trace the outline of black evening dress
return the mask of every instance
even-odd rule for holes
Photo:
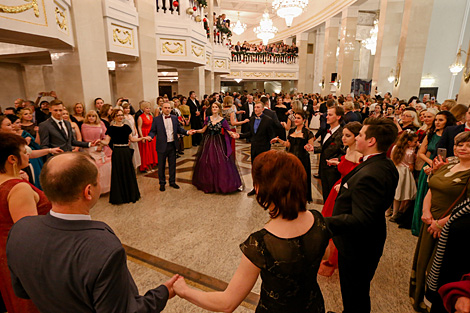
[[[318,211],[311,210],[315,220],[313,225],[307,233],[298,237],[286,239],[277,237],[265,229],[256,232],[250,235],[246,241],[239,246],[243,253],[255,266],[261,269],[262,282],[259,302],[255,313],[325,313],[324,300],[317,281],[317,273],[323,256],[329,240],[329,234],[322,216]]]
[[[129,147],[129,136],[132,132],[131,128],[125,124],[122,126],[109,126],[105,134],[110,136],[114,144],[112,160],[111,183],[109,201],[112,204],[121,204],[133,202],[134,203],[140,199],[140,195],[135,172],[132,161],[132,155],[133,151]]]
[[[288,139],[290,143],[290,147],[286,150],[299,158],[303,165],[306,171],[307,177],[307,201],[313,201],[312,195],[311,180],[311,169],[310,156],[309,152],[305,150],[304,146],[307,144],[310,139],[314,137],[313,133],[305,127],[302,130],[303,137],[293,137],[294,131],[295,133],[295,128],[290,129],[288,133]]]

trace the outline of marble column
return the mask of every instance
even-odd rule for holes
[[[405,0],[403,18],[397,57],[397,65],[399,68],[399,76],[398,85],[394,86],[392,94],[395,96],[406,99],[414,95],[418,95],[421,82],[424,61],[428,36],[432,13],[434,0]]]
[[[46,90],[43,72],[43,65],[23,65],[23,77],[26,96],[26,99],[35,100],[39,92],[46,91],[48,92],[52,90]]]
[[[214,73],[213,88],[214,92],[220,92],[221,90],[221,75],[223,74]]]
[[[404,5],[404,0],[381,0],[380,13],[378,27],[378,36],[376,49],[376,53],[374,57],[374,63],[372,75],[372,94],[374,94],[375,87],[383,95],[387,92],[391,92],[393,88],[393,83],[388,82],[388,78],[390,74],[391,69],[396,70],[398,47],[400,39]]]
[[[198,98],[201,99],[205,92],[205,66],[200,66],[193,69],[178,69],[178,92],[183,95],[189,95],[189,91],[195,91]]]
[[[338,36],[339,30],[340,18],[334,17],[326,21],[325,24],[324,45],[322,73],[322,77],[325,81],[325,88],[322,89],[321,94],[324,96],[330,94],[330,86],[331,74],[336,72],[336,54],[338,43]]]
[[[324,25],[323,25],[316,29],[315,36],[315,49],[314,56],[315,60],[314,62],[313,89],[313,93],[321,93],[321,87],[318,85],[321,83],[322,79],[323,65],[324,53],[325,33],[325,29]]]
[[[116,67],[116,77],[117,97],[127,97],[136,108],[141,100],[145,100],[155,104],[156,98],[158,94],[158,75],[156,57],[155,16],[156,9],[155,2],[144,0],[134,0],[139,14],[139,26],[138,30],[139,50],[139,56],[136,61],[126,63],[126,67],[119,64]]]
[[[287,94],[291,92],[292,86],[291,81],[284,80],[280,82],[282,83],[281,84],[282,88],[281,88],[283,93],[287,93]]]
[[[205,94],[212,94],[214,91],[214,72],[205,70]]]
[[[337,91],[337,95],[341,94],[345,95],[351,92],[351,84],[353,77],[354,58],[356,50],[356,34],[357,30],[358,8],[353,6],[350,6],[342,11],[342,15],[340,35],[340,46],[338,60],[338,79],[341,80],[341,84]]]
[[[296,44],[299,49],[298,60],[297,60],[299,67],[299,75],[298,86],[297,88],[299,92],[309,93],[313,92],[313,75],[314,59],[314,55],[307,53],[308,48],[308,44],[312,41],[313,44],[313,33],[308,33],[304,32],[299,34],[296,36],[297,40]]]
[[[73,105],[76,102],[83,102],[87,110],[94,109],[93,100],[97,97],[103,98],[105,102],[111,102],[111,94],[107,64],[107,53],[105,40],[103,40],[107,35],[105,31],[101,1],[92,1],[72,0],[71,15],[74,27],[75,48],[71,51],[55,50],[50,50],[57,95],[68,107]]]

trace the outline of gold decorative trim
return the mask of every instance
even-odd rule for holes
[[[132,46],[132,35],[128,30],[122,31],[122,34],[126,36],[124,39],[119,38],[118,34],[121,34],[121,30],[117,28],[116,28],[114,29],[113,30],[113,40],[114,42],[118,41],[120,43],[124,45],[128,43],[128,44]]]
[[[293,78],[295,77],[295,73],[276,73],[275,76],[279,78]]]
[[[221,68],[225,68],[226,66],[226,62],[222,60],[215,60],[214,65],[216,66],[214,67]]]
[[[211,56],[210,55],[206,55],[206,65],[210,65],[211,63]]]
[[[184,53],[183,44],[182,44],[179,42],[169,43],[171,42],[167,42],[169,41],[163,43],[162,48],[163,52],[165,52],[165,48],[169,53],[174,54],[180,52],[183,54]],[[176,46],[176,48],[174,49],[172,49],[167,46],[172,45]]]
[[[29,3],[17,6],[8,6],[0,4],[0,12],[3,13],[13,13],[11,14],[21,13],[26,11],[30,9],[33,9],[35,17],[39,17],[40,16],[39,7],[37,3],[37,0],[24,0],[27,1],[31,1]]]
[[[63,12],[57,7],[56,6],[55,13],[56,22],[60,29],[66,31],[68,30],[67,27],[66,14]],[[59,14],[61,18],[62,16],[62,22],[60,21]]]
[[[194,44],[191,46],[191,50],[193,54],[197,57],[199,57],[203,54],[204,50],[204,48],[200,46]],[[199,49],[199,53],[196,52],[196,49]]]

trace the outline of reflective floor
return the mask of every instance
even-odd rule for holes
[[[177,182],[182,189],[177,190],[167,186],[166,192],[159,192],[157,174],[138,174],[138,182],[142,198],[138,203],[115,206],[109,204],[107,195],[103,195],[91,213],[92,219],[103,221],[110,225],[127,249],[128,255],[128,265],[141,294],[165,281],[175,272],[183,274],[191,285],[204,290],[222,290],[230,280],[238,265],[241,255],[239,245],[253,232],[262,228],[270,217],[257,203],[254,197],[247,197],[246,192],[252,189],[251,166],[249,156],[250,146],[240,139],[237,143],[237,161],[245,186],[245,191],[227,195],[206,194],[196,189],[191,183],[192,169],[196,148],[187,149],[182,157],[177,160]],[[398,229],[396,224],[388,223],[388,236],[384,253],[371,286],[372,312],[393,312],[402,313],[413,312],[408,297],[408,283],[413,253],[417,239],[411,235],[410,230]],[[336,271],[333,276],[329,278],[318,276],[318,280],[324,296],[327,310],[341,312],[342,306],[338,275]],[[169,301],[164,312],[207,312],[181,299],[176,297]],[[259,278],[250,295],[235,312],[253,312],[257,302],[260,285]],[[309,209],[322,210],[322,202],[317,179],[312,179],[314,203],[308,205]],[[316,155],[312,155],[312,173],[316,173],[318,160]]]

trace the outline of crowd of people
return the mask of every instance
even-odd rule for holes
[[[322,97],[318,94],[215,93],[198,98],[193,90],[188,96],[158,97],[155,105],[141,100],[137,111],[127,98],[120,98],[113,106],[96,97],[93,110],[86,110],[82,103],[74,104],[69,111],[54,92],[40,93],[36,102],[18,99],[0,115],[0,274],[3,282],[0,291],[9,312],[72,312],[67,303],[73,303],[77,312],[105,311],[148,312],[161,311],[169,298],[175,294],[205,309],[231,312],[241,303],[261,274],[262,284],[257,312],[326,312],[316,274],[330,276],[338,268],[344,312],[370,312],[370,284],[382,255],[386,238],[386,218],[419,237],[411,269],[409,294],[416,312],[468,312],[470,305],[468,282],[470,255],[464,245],[470,234],[470,109],[454,100],[446,100],[441,104],[428,95],[401,100],[388,93],[383,96],[354,95]],[[242,191],[245,187],[238,171],[234,142],[244,138],[251,147],[253,185],[248,193],[269,213],[270,222],[240,245],[242,253],[240,264],[225,292],[209,293],[189,288],[181,275],[176,275],[159,287],[139,296],[125,263],[125,254],[118,239],[106,224],[90,220],[89,212],[101,194],[108,192],[111,204],[135,203],[141,197],[136,174],[158,172],[160,191],[166,191],[165,165],[168,160],[170,186],[176,189],[176,158],[189,148],[198,146],[191,183],[203,192],[228,194]],[[324,206],[321,213],[306,210],[312,199],[312,177],[320,180]],[[319,154],[319,173],[315,176],[311,171],[311,153]],[[45,238],[63,238],[50,245]],[[57,272],[57,261],[68,270]],[[40,101],[42,97],[52,97],[52,101]],[[39,255],[41,262],[33,265]]]
[[[257,44],[251,44],[246,41],[242,44],[239,41],[235,44],[231,44],[230,48],[232,53],[232,62],[243,62],[248,63],[252,62],[285,63],[296,63],[299,50],[295,43],[288,45],[282,42],[265,45],[261,43]]]

